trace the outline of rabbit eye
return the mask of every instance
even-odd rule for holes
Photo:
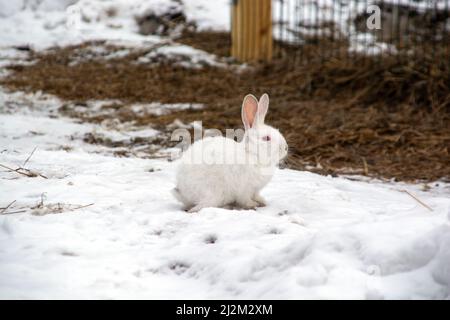
[[[270,141],[271,139],[271,137],[269,136],[265,136],[261,139],[264,141]]]

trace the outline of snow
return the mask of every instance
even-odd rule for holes
[[[145,115],[149,114],[158,116],[168,114],[172,111],[181,110],[188,110],[186,109],[198,110],[204,108],[203,104],[198,104],[194,103],[190,104],[185,103],[171,104],[152,103],[150,104],[134,104],[130,107],[132,111],[139,115]]]
[[[124,41],[136,45],[152,44],[159,40],[158,36],[143,36],[138,33],[138,27],[135,21],[135,16],[153,8],[156,14],[170,9],[177,2],[161,0],[116,0],[112,1],[92,0],[66,1],[49,0],[25,6],[11,6],[9,0],[0,0],[0,15],[5,16],[0,21],[0,31],[2,35],[0,39],[0,46],[23,45],[29,45],[36,49],[41,50],[52,46],[79,43],[84,41],[101,39],[115,41]]]
[[[20,1],[0,0],[0,34],[0,47],[29,45],[36,49],[41,50],[52,46],[79,43],[84,41],[101,39],[113,41],[124,41],[136,45],[153,44],[161,39],[156,36],[143,36],[138,33],[138,27],[135,21],[135,17],[150,12],[159,15],[177,8],[182,7],[189,21],[196,22],[200,30],[229,30],[229,0],[210,1],[204,0],[185,0],[183,5],[174,0],[114,0],[110,1],[100,0],[70,0]]]
[[[187,299],[218,298],[261,299],[450,299],[450,185],[440,182],[432,183],[430,191],[423,191],[423,184],[394,183],[362,178],[358,181],[284,169],[276,171],[274,178],[262,192],[268,203],[267,207],[251,210],[203,209],[199,214],[186,214],[169,192],[174,186],[174,167],[178,164],[164,159],[146,159],[139,152],[130,157],[114,157],[115,148],[83,142],[86,134],[100,135],[114,141],[126,141],[138,137],[150,140],[161,133],[153,128],[137,126],[133,123],[84,123],[62,116],[58,110],[64,104],[71,103],[41,92],[30,93],[9,92],[0,87],[0,164],[15,168],[22,166],[46,176],[27,177],[0,167],[0,208],[16,200],[7,210],[0,209],[0,299],[20,299],[79,298],[90,299]],[[25,9],[17,2],[0,0],[0,55],[0,65],[6,65],[12,61],[26,63],[27,53],[10,48],[16,45],[30,44],[41,50],[53,45],[73,44],[86,39],[102,39],[121,44],[130,50],[167,41],[158,37],[144,37],[136,33],[131,17],[142,6],[152,10],[166,9],[156,5],[157,0],[80,1],[89,13],[90,22],[82,21],[80,28],[68,34],[64,10],[72,1],[31,1]],[[197,19],[202,28],[225,28],[228,13],[222,10],[227,2],[184,0],[189,19]],[[173,110],[205,107],[198,104],[164,104],[156,102],[126,106],[137,113],[165,114]],[[171,44],[169,48],[159,50],[162,55],[186,55],[194,59],[204,54],[188,47]],[[88,101],[88,110],[103,112],[102,106],[120,101]],[[121,9],[115,18],[103,15],[112,3]],[[90,53],[96,58],[113,59],[99,48]],[[207,62],[216,63],[209,55],[203,55]],[[419,203],[410,194],[424,202],[432,211]]]
[[[216,55],[205,52],[186,45],[176,44],[172,44],[159,47],[151,51],[147,54],[143,56],[139,57],[138,62],[146,64],[157,61],[159,57],[164,57],[164,60],[168,58],[172,60],[173,64],[188,68],[201,68],[207,65],[218,67],[223,67],[227,66],[223,63],[218,61],[218,59]]]
[[[189,21],[195,21],[200,31],[201,30],[208,30],[225,31],[230,30],[231,10],[230,4],[232,0],[183,0],[185,13]]]

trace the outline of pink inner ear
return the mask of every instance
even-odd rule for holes
[[[244,106],[244,115],[246,124],[251,128],[253,126],[256,114],[258,108],[258,104],[255,98],[250,96],[245,97]]]

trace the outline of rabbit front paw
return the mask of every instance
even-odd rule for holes
[[[264,198],[258,194],[255,194],[253,198],[254,201],[257,202],[257,206],[260,207],[265,207],[267,204]]]

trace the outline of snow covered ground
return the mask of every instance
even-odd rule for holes
[[[3,208],[12,201],[17,200],[6,212],[25,210],[25,212],[0,215],[0,298],[9,298],[312,298],[378,299],[405,298],[448,298],[450,293],[450,186],[442,184],[424,193],[419,185],[354,181],[289,170],[279,170],[263,194],[268,200],[269,206],[253,211],[216,209],[204,209],[198,214],[186,214],[171,196],[170,190],[174,185],[174,163],[165,161],[115,157],[99,147],[83,143],[79,136],[94,129],[92,124],[80,124],[70,119],[50,116],[51,112],[39,109],[46,105],[57,105],[58,99],[28,96],[15,110],[1,108],[0,121],[1,164],[13,167],[21,166],[33,149],[38,148],[25,166],[48,177],[26,177],[3,169],[0,173],[0,204]],[[3,94],[2,106],[19,101],[18,95]],[[427,209],[401,190],[409,190],[434,210]]]
[[[144,36],[137,33],[138,27],[135,22],[135,17],[144,13],[154,13],[159,15],[172,9],[181,7],[189,21],[195,21],[199,29],[224,30],[229,29],[230,18],[229,11],[229,0],[183,0],[183,4],[174,0],[69,0],[0,0],[0,47],[14,45],[28,45],[36,49],[42,49],[57,45],[67,45],[100,38],[130,44],[138,45],[155,43],[160,37]]]
[[[119,298],[160,299],[166,298],[311,299],[392,299],[409,298],[450,299],[450,185],[438,182],[425,192],[422,184],[415,185],[326,177],[306,172],[278,170],[273,180],[263,192],[269,206],[255,210],[231,210],[208,208],[197,214],[187,214],[169,193],[174,185],[174,163],[162,159],[124,158],[114,156],[114,149],[82,142],[86,133],[97,132],[117,140],[133,137],[151,138],[159,133],[152,128],[116,127],[83,123],[61,116],[57,109],[65,102],[45,94],[11,93],[0,87],[0,164],[15,168],[21,166],[45,176],[27,177],[0,167],[0,208],[14,202],[9,208],[0,210],[0,298],[29,299],[64,298],[113,299]],[[24,34],[22,39],[1,35],[0,64],[23,59],[24,52],[13,50],[11,46],[35,41],[36,46],[77,42],[77,38],[63,37],[57,32],[40,30],[34,40],[34,34]],[[98,23],[89,33],[91,38],[123,41],[138,40],[129,47],[163,41],[160,37],[138,36],[132,26],[105,31],[105,23]],[[11,16],[0,21],[0,29],[17,30],[16,19]],[[158,110],[171,110],[174,105],[165,106],[155,101]],[[29,25],[40,24],[43,19],[30,17]],[[432,210],[419,203],[410,194],[414,195]],[[24,14],[21,10],[14,17]]]

